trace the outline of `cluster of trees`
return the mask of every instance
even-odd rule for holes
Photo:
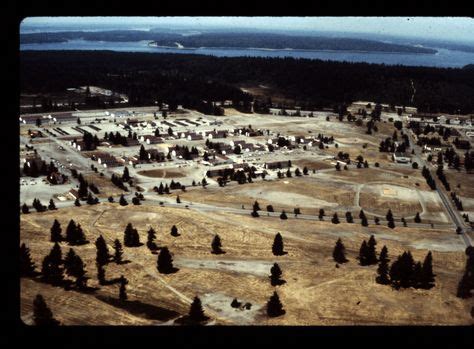
[[[93,135],[89,132],[85,131],[83,134],[84,149],[82,150],[92,151],[90,150],[95,150],[100,143],[99,139],[98,139],[97,135]]]
[[[124,232],[124,245],[127,247],[137,247],[141,246],[139,235],[137,229],[135,229],[131,223],[128,223]]]
[[[117,131],[115,134],[111,132],[109,133],[106,132],[104,135],[104,140],[109,142],[115,145],[119,145],[128,146],[128,144],[127,137],[123,136]]]
[[[432,190],[435,190],[436,188],[436,184],[430,172],[426,167],[427,166],[423,166],[422,173],[423,177],[425,178],[428,185]]]
[[[46,176],[50,176],[53,172],[54,173],[58,172],[58,169],[51,161],[49,165],[43,160],[41,161],[39,167],[36,160],[34,159],[31,161],[26,161],[23,166],[23,170],[22,173],[24,176],[28,176],[36,178],[42,175]]]
[[[116,186],[121,189],[125,191],[128,191],[128,188],[125,186],[123,177],[121,177],[113,173],[111,177],[111,182]]]
[[[455,204],[456,208],[460,211],[461,211],[465,210],[463,208],[462,200],[460,199],[459,198],[455,192],[454,191],[450,193],[451,197],[451,198]]]
[[[22,92],[46,92],[63,91],[72,85],[97,85],[128,95],[130,105],[151,105],[157,100],[182,104],[186,107],[195,106],[203,100],[210,101],[232,100],[236,104],[251,101],[251,97],[237,88],[235,84],[255,82],[255,77],[259,77],[258,84],[270,84],[276,91],[284,91],[287,98],[314,108],[319,108],[340,103],[348,103],[355,100],[373,100],[396,105],[410,105],[412,95],[412,81],[416,88],[417,93],[413,104],[422,112],[439,112],[454,113],[459,109],[461,113],[473,113],[474,102],[471,98],[474,78],[472,70],[425,67],[391,66],[362,63],[355,63],[286,58],[248,57],[214,57],[210,56],[115,52],[105,51],[79,51],[63,52],[47,51],[43,52],[22,52],[20,61],[21,77],[20,84]]]
[[[449,182],[448,182],[443,170],[443,165],[441,164],[439,164],[436,172],[438,179],[442,182],[444,186],[447,191],[450,191],[450,186]]]
[[[457,296],[461,298],[469,298],[473,296],[472,292],[474,289],[474,248],[471,246],[467,247],[465,252],[467,256],[466,264],[465,266],[465,270],[461,279],[459,282],[457,290]]]
[[[378,264],[376,282],[383,285],[390,285],[396,289],[414,287],[414,288],[429,289],[434,286],[436,276],[433,272],[433,261],[431,252],[428,252],[423,262],[415,262],[410,252],[405,252],[394,261],[391,266],[389,265],[388,250],[384,245],[378,258],[375,247],[377,244],[373,234],[367,243],[364,239],[361,245],[357,259],[358,259],[361,266],[368,266]],[[345,248],[341,239],[338,239],[333,251],[333,259],[339,264],[343,264],[348,262],[345,253]]]

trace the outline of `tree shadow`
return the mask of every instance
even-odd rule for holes
[[[189,315],[184,315],[175,320],[174,323],[181,325],[190,326],[201,326],[205,325],[210,318],[206,316],[200,321],[196,321],[190,318]]]
[[[286,283],[286,281],[284,280],[271,280],[271,285],[274,286],[280,286]]]
[[[100,296],[96,296],[97,299],[111,305],[125,310],[129,312],[134,315],[151,320],[166,321],[173,319],[180,315],[178,312],[168,309],[150,304],[144,303],[140,301],[136,300],[132,301],[128,300],[124,301],[111,297],[107,296],[102,296],[98,295]]]
[[[160,273],[165,274],[173,274],[179,271],[179,268],[174,267],[170,267],[172,268],[158,270]]]
[[[127,264],[132,262],[129,260],[123,260],[125,261],[116,262],[116,264],[121,265]]]

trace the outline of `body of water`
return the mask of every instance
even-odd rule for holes
[[[338,51],[315,51],[291,49],[284,50],[228,48],[203,48],[187,49],[152,47],[148,45],[148,41],[128,42],[111,42],[99,41],[71,40],[66,42],[56,43],[20,44],[20,50],[108,50],[126,52],[176,53],[189,54],[198,54],[211,55],[221,57],[235,57],[239,56],[262,57],[288,57],[337,61],[360,62],[394,65],[445,67],[459,68],[474,63],[474,53],[469,53],[460,51],[436,48],[432,47],[438,51],[436,54],[418,54],[396,53]]]

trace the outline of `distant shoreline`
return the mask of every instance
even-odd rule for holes
[[[395,54],[403,54],[426,55],[433,55],[438,53],[438,51],[431,53],[414,52],[394,51],[380,51],[372,50],[374,51],[356,50],[348,50],[340,49],[342,50],[320,49],[280,48],[276,48],[242,47],[229,47],[223,46],[201,47],[195,47],[173,46],[157,45],[152,43],[154,42],[149,42],[147,46],[155,48],[165,49],[186,50],[192,51],[199,50],[210,50],[214,49],[231,50],[246,50],[269,51],[292,51],[299,52],[297,51],[308,52],[325,52],[332,53],[345,52],[360,53]]]

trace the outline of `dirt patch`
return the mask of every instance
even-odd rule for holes
[[[148,177],[157,178],[178,178],[185,177],[185,175],[181,172],[177,170],[167,169],[154,169],[152,170],[148,170],[138,171],[137,173],[144,176]]]

